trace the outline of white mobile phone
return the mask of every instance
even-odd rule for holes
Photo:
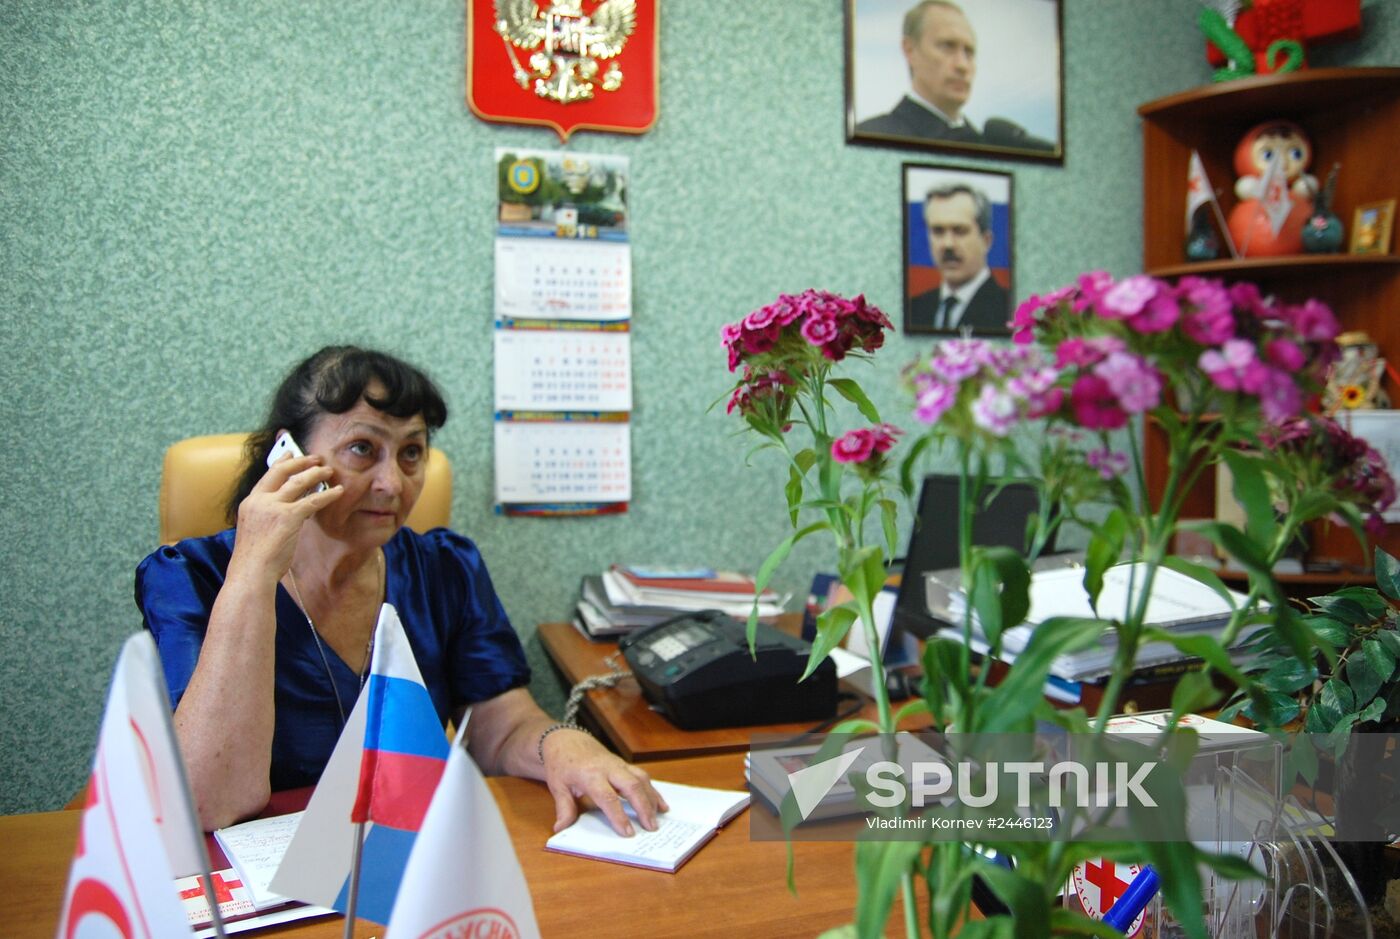
[[[304,453],[289,433],[283,432],[279,434],[268,454],[266,466],[270,467],[282,459],[290,457],[303,457]],[[313,493],[325,491],[328,487],[323,481],[310,491]]]

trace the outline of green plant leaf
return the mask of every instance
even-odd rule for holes
[[[1281,659],[1257,676],[1258,683],[1271,692],[1291,694],[1311,685],[1318,677],[1317,668],[1313,665],[1300,662],[1296,659],[1291,658]]]
[[[1299,702],[1291,695],[1274,692],[1262,692],[1247,699],[1243,714],[1261,728],[1281,727],[1295,719],[1300,710]],[[1216,719],[1228,720],[1227,710],[1222,710]]]
[[[1400,601],[1400,561],[1381,548],[1376,547],[1374,560],[1376,583],[1377,588],[1381,594],[1392,600]]]
[[[1345,679],[1353,694],[1353,709],[1358,710],[1373,699],[1383,683],[1384,679],[1373,660],[1364,654],[1367,644],[1379,649],[1379,643],[1369,639],[1361,648],[1348,659],[1345,668]]]
[[[1313,598],[1308,602],[1325,609],[1330,598],[1342,598],[1362,607],[1369,619],[1374,620],[1382,619],[1391,609],[1391,605],[1375,587],[1349,586],[1338,589],[1323,597]]]
[[[799,681],[805,680],[846,636],[851,626],[858,618],[857,611],[849,603],[838,605],[825,610],[816,619],[816,634],[809,655],[806,667]]]
[[[1335,656],[1336,651],[1344,648],[1350,643],[1351,631],[1347,624],[1328,616],[1308,616],[1305,621],[1317,639],[1321,640],[1331,647]]]
[[[1383,644],[1397,661],[1400,661],[1400,634],[1388,626],[1377,631],[1374,635],[1375,639]]]
[[[1096,606],[1098,597],[1102,589],[1104,573],[1118,561],[1123,549],[1129,525],[1127,517],[1121,509],[1115,508],[1107,516],[1091,537],[1086,553],[1085,564],[1084,585],[1092,606]]]
[[[1143,633],[1146,638],[1166,642],[1189,656],[1202,659],[1239,686],[1247,685],[1249,680],[1245,675],[1233,662],[1228,651],[1213,636],[1202,634],[1183,634],[1155,627],[1149,626],[1144,628]]]
[[[1330,595],[1314,599],[1314,603],[1331,618],[1348,626],[1355,626],[1370,623],[1375,616],[1354,598],[1340,595]]]
[[[798,525],[799,510],[803,496],[803,476],[798,470],[796,466],[789,466],[789,478],[785,488],[785,494],[789,510],[790,523],[794,528]]]
[[[855,850],[857,883],[859,887],[855,915],[855,925],[859,936],[866,937],[883,936],[886,924],[902,875],[913,871],[914,863],[923,849],[923,844],[915,840],[903,841],[863,841],[856,844]]]
[[[808,526],[789,535],[773,550],[761,565],[755,577],[755,596],[746,625],[746,638],[752,656],[755,652],[759,596],[769,582],[777,569],[789,555],[794,545],[803,538],[816,531],[825,529],[829,526],[823,521]]]
[[[1218,575],[1210,568],[1187,560],[1175,555],[1170,555],[1162,559],[1162,566],[1187,576],[1209,587],[1227,603],[1232,610],[1237,607],[1235,595]]]
[[[1216,689],[1208,675],[1200,671],[1191,671],[1182,675],[1172,692],[1171,705],[1173,713],[1180,715],[1195,713],[1211,706],[1219,699],[1221,693]]]
[[[1285,765],[1284,790],[1288,791],[1291,787],[1290,783],[1296,777],[1311,786],[1317,778],[1319,762],[1316,748],[1312,737],[1307,734],[1292,734],[1289,739],[1288,751]]]
[[[878,411],[868,398],[857,382],[847,378],[834,378],[828,380],[827,384],[834,389],[843,397],[855,405],[862,415],[873,424],[883,423]]]
[[[992,647],[998,647],[1002,630],[1016,626],[1023,622],[1029,610],[1030,573],[1023,556],[1012,548],[994,547],[973,547],[971,602],[983,631]]]
[[[1009,909],[1014,927],[1011,934],[1016,939],[1043,939],[1044,933],[1043,923],[1047,920],[1054,901],[1054,896],[1049,885],[1041,883],[1038,879],[1020,874],[1013,870],[979,858],[975,865],[978,873]],[[1053,885],[1056,890],[1061,885]]]
[[[1391,679],[1395,671],[1397,656],[1379,636],[1383,635],[1379,633],[1364,642],[1361,647],[1361,653],[1368,660],[1384,682]]]
[[[1184,933],[1193,939],[1209,939],[1205,924],[1200,875],[1197,865],[1197,850],[1189,841],[1161,842],[1153,841],[1142,846],[1160,877],[1162,896]]]
[[[1386,708],[1386,702],[1382,697],[1372,701],[1356,715],[1355,723],[1360,724],[1380,720]]]
[[[1324,721],[1324,728],[1329,730],[1338,725],[1344,715],[1351,714],[1355,709],[1355,696],[1351,689],[1336,676],[1324,683],[1312,706],[1312,711],[1321,712],[1320,719]]]
[[[1246,520],[1245,534],[1257,545],[1268,545],[1274,542],[1277,535],[1278,525],[1268,484],[1258,459],[1233,449],[1222,452],[1222,460],[1229,468],[1233,481],[1233,494],[1245,512]]]
[[[933,439],[930,435],[926,434],[917,438],[907,450],[905,455],[899,466],[899,473],[900,487],[905,496],[912,499],[916,496],[914,473],[922,455],[930,445]]]
[[[899,551],[899,541],[897,521],[898,517],[898,505],[893,499],[879,499],[883,532],[888,553],[892,557]]]
[[[1100,939],[1122,939],[1122,933],[1099,920],[1091,918],[1082,913],[1061,907],[1051,911],[1049,934],[1057,937],[1068,936],[1100,937]]]
[[[982,732],[1001,732],[1025,730],[1021,725],[1028,719],[1037,704],[1043,701],[1043,691],[1047,676],[1054,661],[1060,654],[1081,650],[1097,643],[1108,624],[1102,619],[1060,617],[1048,619],[1037,625],[1029,641],[996,690],[997,706],[990,714],[985,708],[979,712],[986,723],[976,729]]]

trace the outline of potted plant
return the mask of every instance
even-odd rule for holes
[[[966,610],[963,642],[935,638],[926,645],[924,696],[892,713],[875,661],[877,722],[836,728],[892,733],[902,718],[920,712],[939,730],[969,734],[1033,730],[1038,720],[1100,736],[1144,642],[1169,642],[1204,664],[1180,678],[1172,702],[1175,717],[1213,705],[1219,698],[1211,673],[1222,672],[1261,703],[1265,696],[1233,662],[1228,648],[1269,602],[1271,631],[1297,661],[1309,660],[1319,644],[1307,620],[1293,613],[1269,571],[1310,520],[1339,512],[1358,520],[1368,494],[1338,489],[1325,473],[1299,476],[1297,464],[1271,450],[1245,457],[1239,450],[1269,429],[1299,419],[1335,353],[1336,321],[1324,305],[1274,303],[1251,286],[1185,278],[1175,285],[1142,276],[1118,281],[1096,272],[1017,309],[1012,346],[963,339],[946,341],[908,372],[917,418],[929,429],[906,447],[898,475],[908,494],[917,464],[932,446],[953,446],[963,485],[960,542]],[[880,347],[888,320],[865,301],[812,291],[780,298],[722,331],[731,371],[742,370],[728,402],[767,448],[782,452],[789,464],[785,494],[793,529],[759,570],[765,583],[798,540],[828,532],[837,546],[838,572],[854,598],[820,617],[812,661],[820,661],[856,624],[875,642],[871,603],[886,578],[886,549],[893,552],[899,502],[892,497],[896,430],[884,423],[856,382],[832,374],[847,356],[866,357]],[[1199,864],[1233,877],[1253,876],[1242,861],[1197,850],[1183,835],[1179,840],[1144,840],[1131,846],[1091,840],[861,841],[855,851],[860,894],[853,927],[861,937],[881,934],[896,894],[902,895],[907,935],[1118,934],[1107,926],[1061,908],[1057,896],[1077,863],[1103,855],[1150,862],[1162,873],[1162,894],[1188,935],[1205,936]],[[1044,513],[1032,530],[1027,553],[1035,554],[1054,525],[1067,521],[1088,533],[1084,587],[1097,600],[1108,569],[1123,560],[1140,561],[1142,573],[1122,610],[1099,609],[1097,617],[1045,621],[999,685],[973,667],[969,650],[974,612],[996,655],[1001,631],[1026,617],[1030,576],[1026,553],[971,545],[971,501],[1005,473],[1037,479],[1062,514]],[[1228,460],[1247,524],[1192,523],[1249,574],[1248,590],[1220,638],[1164,633],[1144,622],[1155,573],[1167,566],[1233,598],[1213,571],[1170,554],[1183,500],[1206,467]],[[1095,714],[1052,709],[1040,693],[1055,656],[1092,645],[1108,630],[1116,632],[1117,648],[1104,705]],[[1147,493],[1132,424],[1143,419],[1159,422],[1168,441],[1168,482],[1162,494]],[[987,885],[1007,912],[981,920],[968,920],[974,883]],[[839,433],[838,400],[854,404],[867,425]],[[1270,481],[1292,495],[1279,514],[1274,511]],[[914,880],[924,880],[926,903],[919,907]]]

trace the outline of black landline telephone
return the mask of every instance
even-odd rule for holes
[[[754,653],[749,651],[745,624],[716,610],[681,615],[624,637],[618,644],[648,700],[681,729],[693,730],[826,719],[833,715],[838,698],[835,665],[828,657],[805,681],[798,681],[806,666],[811,644],[762,623],[758,624]]]

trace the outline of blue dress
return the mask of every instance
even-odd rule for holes
[[[479,552],[470,540],[441,527],[420,536],[405,526],[384,547],[387,602],[395,606],[439,716],[445,724],[455,710],[529,683],[530,674],[523,648],[502,607]],[[276,594],[275,720],[270,779],[273,791],[315,784],[328,760],[343,725],[336,698],[306,617],[287,591],[279,585]],[[231,530],[162,547],[143,560],[135,574],[135,599],[158,647],[172,703],[177,706],[193,674],[216,596],[223,585],[236,534]],[[324,651],[347,715],[359,693],[359,676],[327,645]]]

